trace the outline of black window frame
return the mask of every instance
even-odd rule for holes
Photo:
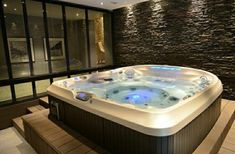
[[[5,106],[11,105],[23,102],[27,100],[28,101],[47,95],[46,93],[41,94],[37,94],[36,87],[36,81],[42,80],[49,79],[51,84],[53,82],[53,78],[65,76],[69,77],[72,75],[83,73],[90,73],[98,70],[100,71],[114,68],[113,64],[95,68],[91,68],[90,53],[89,31],[89,27],[88,10],[98,11],[101,12],[110,13],[112,17],[112,11],[104,9],[93,7],[65,2],[57,1],[51,0],[53,1],[31,0],[33,1],[41,3],[43,10],[43,19],[44,27],[46,42],[46,46],[49,51],[49,40],[48,27],[47,18],[46,5],[49,4],[57,5],[61,6],[63,26],[64,28],[65,55],[66,65],[66,71],[58,72],[52,72],[52,68],[50,52],[47,51],[48,62],[48,66],[49,74],[35,75],[34,73],[34,69],[31,51],[30,40],[30,35],[28,21],[27,4],[27,0],[21,0],[23,16],[24,20],[25,35],[26,39],[28,56],[29,56],[29,61],[30,75],[25,77],[19,77],[15,78],[13,77],[12,68],[10,60],[9,50],[6,30],[3,5],[4,1],[0,0],[0,17],[1,23],[0,21],[1,26],[3,41],[5,58],[8,71],[8,79],[0,80],[0,86],[10,86],[11,94],[11,100],[8,101],[0,102],[0,107]],[[75,8],[84,9],[85,11],[86,32],[87,38],[87,54],[88,68],[77,70],[70,70],[69,54],[68,47],[67,33],[66,14],[65,7],[71,7]],[[23,83],[27,83],[31,82],[33,93],[33,97],[27,97],[16,99],[15,84]],[[112,24],[112,18],[111,19],[111,26]],[[111,34],[113,38],[113,36],[111,30]]]

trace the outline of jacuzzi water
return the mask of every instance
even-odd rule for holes
[[[113,71],[108,74],[102,75],[98,73],[93,73],[88,80],[84,80],[81,78],[74,78],[74,80],[78,82],[75,84],[70,84],[66,82],[62,84],[67,85],[67,88],[75,92],[87,92],[92,94],[100,98],[113,101],[117,103],[124,104],[130,104],[140,108],[166,108],[172,106],[176,104],[182,100],[185,100],[204,90],[210,84],[210,80],[205,76],[198,76],[193,78],[193,80],[177,79],[173,76],[163,77],[156,76],[152,76],[147,74],[143,74],[134,69],[128,69],[124,71]],[[154,66],[149,68],[153,70],[168,71],[172,71],[177,72],[181,71],[180,67],[174,67],[170,66],[158,67]]]

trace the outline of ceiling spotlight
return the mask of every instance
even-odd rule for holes
[[[14,12],[15,11],[18,9],[14,8]]]
[[[104,5],[103,1],[102,3],[101,1],[100,5]]]
[[[5,3],[2,5],[5,7],[7,7],[7,4]]]
[[[79,13],[76,13],[76,16],[79,16]]]

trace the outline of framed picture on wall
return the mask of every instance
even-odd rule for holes
[[[57,60],[64,59],[65,57],[64,39],[65,38],[49,38],[50,51],[51,59],[52,60]],[[46,46],[46,40],[44,37],[44,47],[45,55],[45,59],[48,60],[48,58],[47,51],[48,53]]]
[[[20,63],[29,62],[29,58],[27,48],[27,43],[26,38],[8,38],[8,42],[9,52],[11,63]],[[32,61],[34,61],[34,51],[32,38],[30,38],[31,51],[32,55]]]

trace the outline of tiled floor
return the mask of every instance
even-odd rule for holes
[[[0,154],[37,154],[34,150],[24,139],[16,130],[15,128],[11,127],[0,131]]]
[[[230,129],[223,143],[219,152],[219,154],[235,154],[235,122],[234,120],[233,124]]]

